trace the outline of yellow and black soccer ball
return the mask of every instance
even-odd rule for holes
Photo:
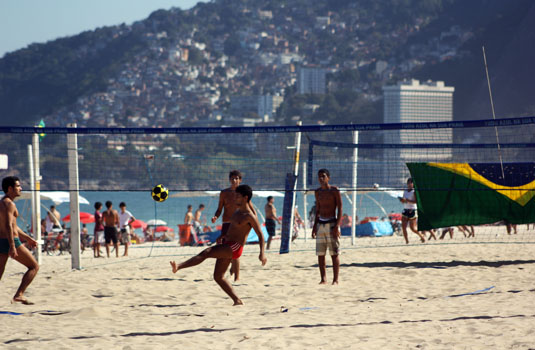
[[[151,195],[154,201],[161,202],[165,201],[168,197],[169,193],[168,189],[161,184],[159,184],[152,189]]]

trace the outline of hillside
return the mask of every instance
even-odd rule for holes
[[[535,53],[533,48],[535,5],[529,0],[506,2],[495,0],[475,0],[468,3],[459,0],[395,1],[353,1],[345,0],[312,2],[304,0],[219,0],[209,3],[200,3],[188,12],[177,9],[156,11],[147,19],[133,24],[98,29],[43,44],[36,44],[4,56],[0,61],[0,125],[31,125],[43,117],[49,125],[64,125],[68,122],[103,126],[112,125],[219,125],[209,118],[216,112],[227,118],[230,96],[244,94],[282,94],[286,98],[278,114],[278,124],[293,124],[291,117],[301,115],[305,104],[321,105],[314,114],[301,117],[307,122],[365,122],[381,120],[381,86],[407,77],[441,80],[456,87],[455,102],[455,119],[468,119],[489,117],[488,100],[480,46],[486,46],[498,116],[516,115],[533,112],[531,66]],[[300,65],[315,65],[327,68],[329,94],[322,96],[295,95],[295,69]],[[375,71],[377,61],[387,62],[387,69],[379,74]]]

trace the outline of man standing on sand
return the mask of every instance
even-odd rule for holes
[[[340,231],[339,229],[342,216],[342,202],[340,192],[338,188],[329,184],[330,174],[327,169],[320,169],[318,172],[318,180],[321,187],[315,190],[316,210],[312,232],[312,238],[316,238],[316,251],[321,277],[320,284],[326,284],[326,266],[325,255],[329,249],[333,265],[333,285],[338,284],[338,279],[340,263],[339,257],[340,251]]]
[[[184,218],[184,224],[187,225],[191,225],[193,220],[192,205],[188,205],[187,208],[187,212]]]
[[[119,220],[120,227],[121,241],[125,247],[124,256],[128,256],[128,245],[129,247],[131,236],[130,238],[131,227],[131,223],[137,219],[126,209],[126,204],[122,201],[119,206],[120,207]]]
[[[216,240],[219,245],[226,235],[229,227],[230,227],[230,220],[233,214],[237,210],[236,197],[236,189],[240,184],[242,180],[242,173],[238,170],[232,170],[229,174],[230,187],[220,191],[218,207],[210,222],[215,223],[223,212],[221,234]],[[239,259],[233,259],[231,263],[230,273],[234,275],[234,281],[239,281]]]
[[[117,211],[112,208],[112,201],[108,201],[105,203],[107,210],[102,213],[104,224],[104,232],[106,248],[107,257],[109,258],[110,252],[109,245],[113,242],[117,258],[119,255],[117,231],[117,227],[119,226],[119,217]]]
[[[242,300],[235,294],[233,289],[229,282],[224,278],[225,273],[233,259],[238,259],[241,255],[249,233],[252,227],[258,236],[260,250],[259,259],[264,267],[267,260],[264,254],[264,241],[260,226],[256,216],[250,209],[249,203],[252,196],[252,189],[246,185],[240,185],[235,189],[236,195],[235,197],[237,209],[232,215],[229,221],[230,225],[222,243],[215,245],[204,250],[196,256],[184,262],[178,264],[174,261],[170,261],[173,273],[175,273],[179,270],[198,265],[208,258],[215,258],[216,262],[214,270],[214,279],[220,286],[232,299],[235,305],[243,305]]]
[[[203,211],[205,207],[204,204],[200,204],[198,208],[195,212],[193,219],[193,227],[198,235],[202,234],[202,224],[201,220],[202,212]]]
[[[17,224],[18,211],[13,201],[17,197],[21,195],[22,189],[19,178],[12,176],[8,176],[2,180],[2,188],[5,195],[0,201],[0,280],[2,278],[8,258],[10,257],[28,268],[23,277],[21,283],[12,300],[12,304],[18,302],[27,305],[33,304],[24,297],[24,292],[33,280],[40,267],[30,251],[21,243],[21,239],[27,243],[31,248],[36,247],[37,242],[21,230]]]
[[[269,235],[266,248],[268,251],[270,248],[271,242],[276,233],[276,221],[280,225],[281,223],[276,213],[276,209],[273,203],[274,201],[273,196],[267,196],[267,202],[265,206],[265,222],[266,230]]]
[[[230,226],[230,220],[233,214],[238,208],[236,201],[236,188],[242,183],[242,173],[238,170],[232,170],[229,174],[230,187],[225,189],[220,192],[218,207],[214,215],[211,220],[213,224],[215,223],[223,211],[223,216],[222,220],[223,222],[220,235],[216,240],[217,243],[221,243],[225,236]],[[231,263],[230,274],[234,274],[234,281],[238,281],[240,273],[240,263],[239,259],[233,259]],[[256,216],[256,213],[249,200],[248,205],[252,213]]]

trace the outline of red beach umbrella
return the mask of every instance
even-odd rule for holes
[[[145,229],[147,225],[144,221],[137,219],[131,223],[131,227],[135,229],[142,228],[140,229]]]
[[[85,212],[80,212],[80,222],[86,224],[95,222],[95,219],[93,215],[89,213]],[[63,218],[62,219],[63,222],[70,222],[71,218],[70,217],[70,213]]]
[[[173,231],[173,229],[169,227],[165,226],[157,226],[155,230],[157,232],[162,232]]]

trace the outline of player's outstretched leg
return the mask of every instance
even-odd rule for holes
[[[177,263],[174,261],[169,262],[171,263],[173,273],[176,273],[178,270],[191,267],[198,265],[208,258],[225,258],[232,259],[232,251],[230,246],[221,244],[205,249],[197,255],[181,263]]]

